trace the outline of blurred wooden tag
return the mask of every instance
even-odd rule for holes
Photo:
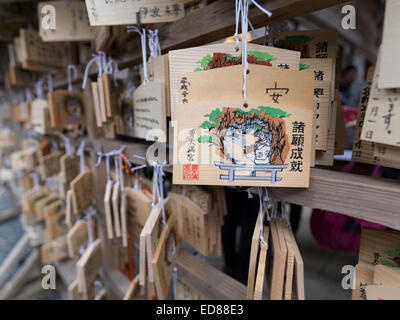
[[[114,82],[112,78],[112,75],[104,73],[102,76],[103,88],[105,100],[106,112],[106,116],[107,118],[111,118],[115,113],[115,109],[118,103],[118,89],[119,88],[115,87]]]
[[[36,99],[32,101],[31,106],[31,124],[33,128],[33,130],[37,131],[38,133],[45,134],[49,132],[50,123],[49,114],[48,103],[46,100],[42,99]]]
[[[46,234],[46,240],[48,241],[56,239],[60,235],[66,232],[67,228],[64,222],[65,214],[65,209],[63,209],[63,204],[62,200],[57,200],[57,201],[44,208],[44,215]]]
[[[386,0],[383,32],[383,37],[381,47],[381,59],[380,68],[381,70],[379,76],[378,87],[382,89],[395,88],[400,88],[400,81],[398,75],[400,72],[400,68],[398,61],[397,53],[400,49],[400,45],[398,41],[400,25],[400,3],[395,0]]]
[[[96,123],[98,127],[101,127],[102,125],[102,116],[100,104],[100,98],[99,94],[98,83],[97,82],[93,82],[91,83],[92,87],[92,93],[94,106],[94,110],[96,119]]]
[[[88,240],[88,224],[86,220],[81,220],[76,222],[74,226],[70,229],[67,235],[68,249],[69,256],[72,258],[81,256],[80,255],[80,249],[82,246],[86,246],[86,244]]]
[[[78,289],[79,284],[79,280],[77,279],[75,279],[68,287],[68,300],[80,300],[81,298],[79,291],[79,287]]]
[[[39,222],[40,221],[44,219],[44,211],[47,206],[57,201],[58,200],[60,200],[59,196],[56,194],[51,194],[42,199],[37,201],[35,204],[35,210],[36,218]]]
[[[112,206],[111,202],[112,200],[112,196],[113,184],[111,180],[106,185],[106,187],[104,197],[104,206],[106,222],[107,233],[108,239],[112,239],[114,237],[113,233],[112,210]]]
[[[79,157],[68,155],[69,154],[64,154],[60,159],[60,168],[63,175],[64,181],[67,185],[69,187],[72,180],[79,175],[80,170]]]
[[[151,211],[152,205],[152,200],[140,189],[124,188],[127,196],[127,213],[139,227],[142,230],[146,222]]]
[[[93,173],[90,171],[86,171],[86,172],[79,174],[71,183],[73,210],[76,215],[82,212],[89,207],[94,197],[93,180]]]
[[[331,80],[331,98],[333,101],[335,86],[337,44],[337,29],[328,29],[324,30],[316,30],[294,31],[280,32],[275,35],[274,47],[292,50],[299,51],[301,52],[301,58],[331,59],[332,63]]]
[[[284,237],[281,231],[281,225],[275,220],[271,220],[270,225],[270,229],[272,242],[271,251],[272,255],[271,256],[271,268],[270,275],[268,283],[269,287],[269,300],[282,300],[284,292],[284,281],[286,266],[287,253],[287,249]]]
[[[314,89],[315,113],[315,128],[316,150],[326,150],[329,118],[329,111],[331,104],[331,98],[332,72],[332,59],[313,59],[309,58],[307,59],[300,59],[300,71],[305,70],[313,72],[315,81]]]
[[[133,98],[127,99],[121,98],[118,103],[118,108],[116,109],[116,113],[114,119],[115,119],[116,133],[122,135],[127,136],[134,137],[135,134],[133,124]]]
[[[184,17],[184,0],[148,0],[142,3],[132,2],[102,2],[85,0],[88,12],[90,24],[92,26],[117,25],[138,24],[136,15],[139,11],[140,16],[140,23],[146,24],[153,23],[172,22]]]
[[[121,221],[121,225],[122,243],[123,247],[127,247],[128,245],[127,222],[127,218],[126,216],[127,212],[126,207],[127,209],[127,196],[125,192],[122,192],[121,194],[120,209]]]
[[[64,259],[64,258],[68,257],[68,254],[67,241],[65,236],[62,236],[52,241],[44,244],[41,248],[41,260],[43,265],[47,264]]]
[[[74,218],[73,211],[72,205],[73,207],[72,200],[72,190],[68,190],[66,194],[66,223],[68,227],[69,231],[71,229],[75,220]]]
[[[102,240],[98,239],[91,244],[89,246],[79,260],[76,266],[77,270],[77,274],[79,282],[78,286],[79,288],[79,292],[83,293],[87,295],[91,291],[91,287],[96,279],[97,275],[102,263],[101,250],[101,241]]]
[[[97,80],[98,92],[100,107],[100,111],[102,123],[107,121],[107,115],[105,97],[103,81],[103,78],[99,78]]]
[[[20,180],[20,184],[21,184],[24,191],[26,191],[33,188],[33,179],[30,173],[25,173],[21,175]]]
[[[113,187],[112,198],[113,217],[114,219],[114,230],[116,237],[120,237],[121,235],[121,231],[120,210],[120,186],[119,182],[116,182]]]
[[[50,154],[39,158],[40,167],[42,178],[45,179],[57,175],[60,171],[60,159],[62,155],[60,152],[54,152]]]
[[[72,92],[67,90],[62,90],[60,91],[54,91],[48,93],[48,102],[50,117],[50,122],[52,127],[64,127],[71,124],[85,124],[85,118],[84,116],[85,110],[83,97],[81,93]]]
[[[311,148],[313,121],[313,97],[314,79],[312,73],[272,68],[268,72],[268,77],[265,76],[265,66],[250,65],[247,81],[249,107],[243,107],[242,87],[243,75],[243,66],[238,66],[182,75],[180,94],[183,103],[177,106],[176,126],[178,141],[174,141],[178,151],[174,153],[174,184],[201,184],[224,185],[309,187],[309,169],[311,162]]]
[[[261,243],[260,246],[260,252],[258,262],[257,270],[257,274],[255,284],[254,296],[254,300],[262,300],[263,297],[264,279],[266,269],[267,255],[268,247],[265,243]],[[263,237],[268,244],[269,234],[269,229],[266,225],[263,230]]]
[[[400,127],[397,125],[400,120],[400,89],[382,89],[378,88],[378,81],[380,72],[381,58],[381,54],[379,54],[374,74],[367,109],[365,113],[365,118],[361,133],[361,140],[379,143],[396,147],[400,147]]]
[[[49,5],[53,7],[56,13],[56,28],[49,30],[47,30],[42,27],[43,23],[39,23],[39,33],[43,41],[89,41],[94,39],[94,28],[90,26],[87,12],[85,4],[79,1],[70,1],[66,3],[65,1],[47,1],[38,3],[38,10],[39,22],[46,18],[42,11],[44,6]]]
[[[366,300],[366,288],[371,284],[373,284],[374,267],[372,265],[364,263],[360,263],[355,266],[354,284],[355,284],[353,291],[352,289],[352,300]]]
[[[164,83],[154,82],[148,82],[140,85],[133,93],[133,105],[134,121],[133,128],[135,137],[153,141],[164,142],[166,141],[166,108],[165,85]],[[161,129],[164,134],[159,134]]]
[[[398,267],[387,266],[380,264],[382,265],[376,265],[374,268],[374,274],[373,283],[379,285],[395,287],[399,288],[399,292],[400,290],[400,249],[398,253],[397,252],[399,263]]]
[[[259,253],[260,247],[260,231],[261,225],[259,224],[263,222],[260,221],[260,216],[258,216],[255,226],[252,238],[251,245],[248,276],[247,289],[247,299],[253,299],[254,297],[255,280],[257,271],[257,261]]]
[[[171,283],[172,276],[176,258],[178,256],[179,248],[179,239],[177,229],[177,218],[176,213],[172,213],[168,219],[167,223],[168,227],[163,227],[152,261],[152,265],[153,269],[157,295],[158,299],[163,300],[167,299],[167,297]]]
[[[216,44],[196,47],[186,49],[169,51],[168,55],[169,59],[171,106],[171,115],[173,120],[175,120],[175,106],[182,102],[179,93],[182,86],[181,79],[181,75],[186,73],[231,66],[241,64],[241,48],[237,51],[234,43],[225,43],[223,44]],[[251,64],[260,64],[266,66],[270,66],[295,70],[299,70],[300,53],[298,52],[248,43],[248,62]],[[238,81],[243,81],[241,77]]]

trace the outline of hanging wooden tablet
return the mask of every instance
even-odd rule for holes
[[[65,127],[72,124],[76,125],[85,123],[85,110],[83,96],[81,93],[73,92],[66,90],[59,91],[48,92],[48,103],[50,118],[50,123],[52,127]]]
[[[125,190],[127,197],[127,208],[128,220],[130,219],[139,226],[140,229],[144,229],[143,228],[151,211],[152,200],[141,189],[125,188]]]
[[[72,194],[72,190],[68,190],[66,194],[66,223],[68,227],[69,231],[72,228],[75,221],[75,217],[73,214]]]
[[[166,110],[165,84],[156,82],[148,82],[140,85],[133,93],[133,128],[135,137],[153,141],[164,142],[166,141]],[[159,130],[162,130],[165,134],[160,135]]]
[[[37,132],[41,134],[45,134],[49,132],[50,124],[48,105],[47,101],[43,99],[36,99],[32,101],[31,106],[31,121],[32,129]]]
[[[79,157],[68,155],[69,154],[64,154],[60,159],[60,167],[61,171],[63,174],[64,183],[66,183],[69,189],[70,184],[74,178],[78,176],[79,174],[80,166],[79,161]]]
[[[295,254],[292,242],[292,238],[289,234],[290,231],[288,226],[284,225],[284,221],[278,221],[281,225],[281,233],[282,233],[285,240],[287,251],[286,267],[285,276],[284,292],[283,299],[286,300],[292,300],[293,277],[294,274]]]
[[[95,28],[90,26],[87,12],[85,4],[79,1],[71,1],[67,3],[63,1],[47,1],[38,3],[39,33],[43,41],[88,41],[93,40],[95,35],[94,30]],[[42,10],[45,5],[51,5],[54,9],[57,15],[56,28],[49,30],[43,28],[41,23],[45,16],[42,12]]]
[[[63,209],[63,201],[59,200],[47,206],[44,210],[45,229],[45,235],[46,241],[54,240],[60,235],[66,232],[67,228],[64,220],[65,218],[65,209]]]
[[[169,51],[168,55],[169,59],[171,106],[171,117],[175,121],[175,106],[181,102],[181,98],[179,95],[179,90],[183,85],[180,83],[181,75],[187,73],[213,69],[241,64],[241,47],[236,51],[234,43],[226,43],[222,44],[216,44],[196,47],[185,49]],[[254,64],[299,70],[300,53],[293,51],[264,46],[248,43],[248,63]]]
[[[257,275],[255,285],[254,296],[254,300],[262,300],[263,296],[264,281],[265,283],[264,277],[266,269],[266,265],[267,255],[268,245],[262,242],[261,241],[260,248],[260,253],[258,261],[257,271]],[[269,228],[266,226],[263,231],[263,237],[267,242],[269,238]],[[258,240],[260,241],[260,236]]]
[[[93,175],[91,171],[86,171],[86,172],[79,174],[71,183],[73,209],[75,215],[80,213],[90,206],[91,202],[94,197],[93,180]]]
[[[275,35],[274,46],[279,48],[283,48],[301,52],[301,58],[332,59],[332,69],[331,73],[332,77],[331,86],[331,98],[333,101],[335,86],[337,43],[337,29],[327,29],[325,30],[310,30],[294,31],[280,32]]]
[[[116,238],[121,236],[121,231],[120,210],[120,186],[119,182],[116,182],[113,187],[112,198],[113,218],[114,218],[113,223],[114,221],[114,230]]]
[[[82,246],[86,246],[86,244],[88,240],[88,224],[86,220],[81,220],[76,222],[74,226],[69,230],[67,235],[68,251],[70,257],[72,258],[79,257],[80,255],[80,249]]]
[[[362,263],[358,263],[355,267],[354,285],[355,285],[354,289],[352,291],[352,300],[366,300],[367,296],[366,295],[366,288],[371,284],[373,284],[374,266],[369,264]]]
[[[39,158],[40,168],[42,178],[45,179],[57,175],[60,171],[60,159],[62,155],[60,152],[54,152],[50,154]]]
[[[19,181],[20,179],[20,184],[24,190],[25,191],[26,191],[33,188],[34,187],[33,180],[33,179],[30,173],[25,173],[21,175]]]
[[[35,203],[35,213],[37,221],[42,221],[44,218],[44,211],[45,207],[53,203],[58,200],[60,200],[59,196],[56,194],[51,194],[47,196],[46,197],[39,200]]]
[[[98,78],[97,80],[98,94],[99,98],[100,110],[101,118],[102,122],[106,122],[107,120],[107,115],[105,99],[105,95],[104,91],[103,80],[102,78]]]
[[[77,275],[79,282],[78,287],[80,292],[88,296],[92,286],[96,278],[102,263],[101,250],[101,240],[97,239],[87,248],[77,263],[76,267],[77,271]]]
[[[111,205],[112,198],[113,182],[110,180],[106,185],[106,187],[104,197],[104,207],[106,223],[107,233],[108,239],[112,239],[114,237],[113,233],[112,212],[112,203]]]
[[[370,67],[368,70],[367,80],[367,84],[362,88],[357,118],[357,122],[355,128],[353,144],[352,160],[355,161],[365,163],[380,165],[393,168],[400,168],[400,151],[398,147],[361,140],[361,132],[364,122],[371,90],[371,85],[374,72],[374,67]]]
[[[23,201],[23,212],[24,212],[27,219],[27,224],[30,225],[35,224],[38,222],[36,216],[35,208],[35,204],[39,201],[45,198],[49,195],[49,191],[46,189],[38,189],[40,190],[35,190],[31,193],[28,193],[26,197]]]
[[[103,84],[103,88],[105,100],[106,110],[106,114],[107,118],[110,118],[115,115],[115,111],[118,103],[118,97],[120,93],[121,89],[120,90],[121,86],[115,86],[113,79],[113,76],[109,74],[103,73],[102,78]]]
[[[125,192],[121,192],[120,209],[120,213],[121,217],[120,218],[121,222],[121,226],[122,242],[123,247],[127,247],[128,245],[128,236],[127,231],[128,233],[127,226],[127,216],[126,218],[127,212],[127,196]]]
[[[68,256],[67,240],[65,236],[61,236],[58,238],[50,242],[43,244],[41,248],[41,261],[43,265],[62,260]]]
[[[177,218],[176,213],[172,213],[167,222],[168,228],[164,227],[160,237],[152,260],[152,264],[154,273],[154,278],[156,286],[156,290],[158,299],[163,300],[167,299],[168,294],[172,278],[173,269],[175,265],[175,261],[179,251],[179,240],[177,232]]]
[[[79,285],[79,281],[80,280],[76,279],[68,286],[68,300],[81,300],[81,298],[78,287]]]
[[[176,109],[176,135],[174,153],[173,184],[188,184],[308,187],[313,120],[313,96],[314,78],[310,72],[271,68],[265,74],[265,66],[250,65],[247,77],[248,99],[248,107],[244,107],[242,94],[243,66],[236,66],[188,74],[181,77],[181,81],[185,84],[180,91],[182,102]]]
[[[97,82],[93,82],[91,83],[92,87],[92,93],[94,106],[94,110],[96,119],[96,123],[98,127],[101,127],[102,125],[102,115],[101,111],[100,102],[99,91]]]
[[[294,235],[291,229],[287,228],[287,232],[290,240],[291,241],[287,244],[292,247],[294,254],[294,269],[295,293],[298,300],[303,300],[305,299],[304,278],[304,265],[302,257],[300,252]]]
[[[400,68],[398,61],[397,53],[400,49],[400,46],[397,40],[399,36],[400,7],[398,1],[392,0],[388,0],[385,5],[385,13],[383,31],[383,35],[381,47],[381,70],[379,76],[378,87],[381,89],[396,88],[400,88],[400,81],[397,76],[400,72]]]
[[[286,245],[285,240],[281,232],[281,227],[279,223],[275,219],[270,221],[271,243],[271,257],[272,261],[270,275],[268,283],[269,287],[269,300],[283,300],[285,271],[287,256],[287,249]]]
[[[326,150],[329,118],[329,111],[331,104],[331,100],[332,70],[332,59],[318,59],[308,58],[306,59],[300,59],[300,70],[305,70],[313,72],[315,81],[314,89],[315,115],[315,128],[316,150]]]
[[[148,24],[149,23],[159,23],[176,21],[184,16],[184,0],[148,0],[142,3],[132,2],[102,2],[86,0],[87,12],[88,10],[90,25],[93,26],[116,25],[138,24],[137,15],[138,11],[140,15],[140,23]]]
[[[375,69],[367,109],[365,115],[365,120],[361,132],[361,140],[379,143],[396,147],[400,147],[400,128],[395,124],[399,123],[400,117],[400,89],[378,89],[378,81],[380,72],[381,58],[381,54],[380,54],[377,61],[377,65]]]
[[[118,105],[114,119],[115,119],[116,133],[122,135],[127,136],[134,137],[135,132],[134,131],[133,122],[134,124],[133,117],[133,98],[122,98],[118,100]]]

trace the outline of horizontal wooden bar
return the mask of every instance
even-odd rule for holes
[[[391,179],[382,178],[352,174],[316,168],[312,168],[310,176],[310,184],[309,188],[269,188],[270,195],[275,199],[313,208],[318,208],[335,212],[377,223],[400,231],[400,181]]]
[[[201,294],[207,299],[214,300],[246,300],[246,286],[217,269],[196,257],[186,250],[182,250],[177,259],[178,273],[178,279]]]

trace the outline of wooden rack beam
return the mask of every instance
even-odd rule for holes
[[[391,179],[372,177],[334,171],[316,168],[312,168],[310,176],[310,184],[309,188],[269,188],[269,192],[274,199],[282,200],[304,206],[326,210],[339,213],[384,225],[400,231],[400,181]]]

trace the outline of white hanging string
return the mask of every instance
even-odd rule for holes
[[[154,29],[156,30],[148,30],[149,46],[150,54],[150,58],[160,56],[161,54],[161,50],[158,37],[158,29]]]
[[[66,154],[70,156],[71,157],[73,157],[74,156],[71,150],[71,148],[70,139],[63,134],[60,134],[60,136],[63,141],[65,145],[65,150]]]
[[[146,49],[146,30],[143,28],[141,32],[140,29],[135,26],[131,26],[127,27],[127,32],[138,32],[141,38],[142,56],[143,71],[143,75],[144,79],[143,78],[143,83],[147,83],[148,81],[147,68]]]
[[[175,301],[177,297],[177,281],[178,269],[175,265],[173,268],[172,275],[173,292],[173,297]]]
[[[81,174],[85,172],[84,154],[84,151],[85,141],[83,141],[81,142],[76,154],[80,157],[80,172]]]
[[[35,83],[35,85],[36,95],[38,99],[43,99],[44,95],[43,94],[43,79],[41,79]]]
[[[72,80],[75,80],[77,77],[77,68],[73,64],[69,64],[67,67],[67,75],[68,91],[72,91],[73,90],[72,85]],[[71,72],[73,72],[73,75],[71,75]]]
[[[48,92],[53,92],[53,81],[52,76],[51,74],[47,74],[46,76],[47,78]]]
[[[28,87],[27,89],[26,87],[25,92],[26,101],[29,103],[32,101],[32,94],[30,89]]]
[[[239,13],[241,14],[241,20],[242,42],[242,53],[243,75],[243,85],[244,105],[247,106],[247,74],[248,70],[247,51],[247,37],[249,21],[248,18],[248,10],[250,2],[254,4],[258,8],[270,17],[272,16],[272,13],[261,6],[257,2],[253,0],[236,0],[236,13],[235,17],[236,23],[236,27],[234,36],[236,43],[236,49],[238,49],[239,45],[238,37]]]
[[[34,189],[38,190],[40,189],[39,178],[39,174],[37,172],[33,172],[32,174],[31,172],[31,176],[33,180]]]
[[[264,222],[264,212],[263,203],[262,188],[260,187],[258,187],[259,201],[259,206],[260,206],[259,210],[260,228],[260,239],[261,243],[262,243],[268,247],[268,245],[263,236]],[[268,208],[265,208],[265,210],[268,210]]]
[[[88,63],[86,66],[83,77],[82,88],[83,90],[86,86],[87,79],[88,77],[88,73],[91,65],[95,62],[96,62],[98,69],[98,77],[99,79],[102,75],[102,69],[101,56],[95,53],[92,55],[93,57]]]

